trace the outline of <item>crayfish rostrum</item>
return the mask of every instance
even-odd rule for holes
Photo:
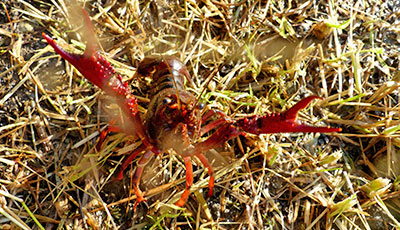
[[[233,138],[247,133],[254,134],[259,134],[289,132],[319,132],[324,133],[341,131],[341,128],[323,127],[315,127],[299,123],[296,119],[299,110],[303,109],[314,99],[320,98],[316,96],[310,96],[302,100],[283,113],[269,114],[261,116],[256,115],[237,119],[230,118],[222,112],[214,110],[202,111],[204,106],[190,93],[184,89],[184,80],[191,81],[188,71],[184,65],[177,59],[173,57],[148,57],[142,60],[137,69],[138,74],[152,76],[154,86],[152,90],[150,103],[143,120],[138,110],[138,105],[135,96],[131,93],[128,85],[122,81],[122,77],[115,73],[114,69],[108,61],[97,52],[96,44],[89,41],[83,55],[72,54],[65,51],[56,44],[50,37],[43,33],[44,38],[54,49],[62,57],[78,69],[84,77],[107,93],[113,96],[127,119],[130,127],[122,129],[110,126],[102,132],[96,148],[100,147],[109,131],[122,131],[130,135],[137,135],[141,140],[142,144],[128,156],[121,166],[117,179],[122,179],[123,171],[139,154],[144,153],[138,162],[133,178],[134,189],[137,197],[136,205],[145,200],[139,187],[140,179],[146,164],[153,156],[158,155],[169,149],[173,149],[178,154],[182,156],[186,169],[186,188],[176,205],[183,206],[188,198],[193,181],[193,174],[191,158],[196,156],[208,170],[209,178],[209,196],[213,194],[214,180],[213,169],[203,153],[219,146]],[[87,12],[83,11],[85,15],[85,20],[91,34],[94,38],[94,32]],[[195,142],[198,138],[213,130],[215,130],[210,136],[203,141]],[[219,118],[210,122],[210,118],[215,116]]]

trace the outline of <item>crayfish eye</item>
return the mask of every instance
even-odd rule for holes
[[[170,98],[166,97],[162,100],[162,101],[164,105],[166,105],[170,103],[171,103],[172,100]]]
[[[205,104],[203,103],[199,103],[198,105],[198,109],[200,109],[201,110],[205,108]]]

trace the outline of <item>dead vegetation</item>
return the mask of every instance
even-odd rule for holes
[[[166,1],[88,1],[75,4],[63,1],[5,1],[0,4],[0,169],[0,226],[4,229],[77,229],[81,228],[102,229],[178,229],[400,229],[399,177],[400,173],[399,69],[399,3],[395,1],[184,1],[180,2]],[[206,170],[194,161],[195,181],[190,198],[183,209],[172,205],[184,188],[184,169],[180,156],[172,152],[165,153],[147,165],[141,185],[148,202],[133,213],[135,198],[129,176],[134,169],[135,161],[123,181],[113,181],[114,173],[124,156],[138,145],[136,137],[114,134],[109,137],[101,152],[96,152],[94,148],[100,130],[108,124],[107,111],[116,110],[101,92],[55,54],[42,38],[41,32],[49,34],[66,49],[77,53],[84,51],[85,33],[80,30],[79,7],[83,7],[89,12],[104,53],[126,80],[132,83],[132,90],[140,100],[141,111],[145,112],[149,102],[148,91],[152,86],[149,79],[132,79],[138,61],[149,55],[175,55],[187,65],[195,84],[188,88],[211,108],[218,108],[233,117],[283,111],[307,95],[321,95],[324,100],[302,111],[300,119],[309,124],[338,126],[344,129],[342,133],[329,135],[319,134],[282,134],[240,137],[207,154],[216,172],[216,187],[213,197],[206,198],[208,178]]]

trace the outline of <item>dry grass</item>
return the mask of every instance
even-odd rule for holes
[[[134,196],[128,173],[122,182],[113,181],[114,172],[125,155],[138,145],[136,138],[117,134],[111,135],[101,152],[97,153],[94,148],[100,130],[107,125],[108,117],[105,113],[114,109],[98,89],[86,81],[69,65],[59,59],[41,37],[42,32],[49,34],[68,51],[82,52],[85,40],[79,28],[79,11],[70,2],[16,1],[7,0],[0,4],[0,158],[0,226],[4,229],[37,229],[74,228],[109,229],[174,228],[189,229],[395,229],[400,227],[399,177],[400,173],[399,68],[399,4],[395,1],[238,1],[208,1],[158,2],[110,1],[105,5],[92,1],[77,3],[89,12],[104,53],[126,80],[132,82],[132,90],[139,98],[141,111],[145,112],[149,101],[147,94],[152,83],[132,78],[138,61],[149,55],[175,55],[185,63],[196,84],[187,89],[200,96],[209,108],[218,108],[233,117],[283,111],[307,95],[321,95],[324,100],[302,111],[300,119],[310,124],[339,126],[344,129],[343,133],[326,135],[302,134],[280,134],[242,137],[230,141],[220,148],[206,154],[215,168],[217,181],[214,197],[205,197],[208,177],[204,169],[195,160],[195,181],[190,198],[183,209],[172,205],[184,187],[184,168],[179,155],[169,151],[148,164],[141,185],[150,206],[142,205],[133,213]]]

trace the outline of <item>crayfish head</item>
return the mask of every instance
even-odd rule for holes
[[[150,104],[146,115],[145,122],[149,135],[157,144],[162,149],[166,149],[173,148],[176,152],[181,151],[190,146],[193,135],[196,131],[200,111],[196,107],[195,109],[196,100],[193,95],[185,91],[179,91],[179,98],[176,94],[176,89],[165,89],[153,98]]]
[[[186,124],[180,123],[178,125],[171,130],[164,130],[164,132],[161,132],[159,138],[158,142],[159,142],[163,149],[172,149],[176,151],[176,152],[180,154],[184,152],[189,148],[193,148],[192,141],[191,143],[191,138],[188,133],[188,127]]]

